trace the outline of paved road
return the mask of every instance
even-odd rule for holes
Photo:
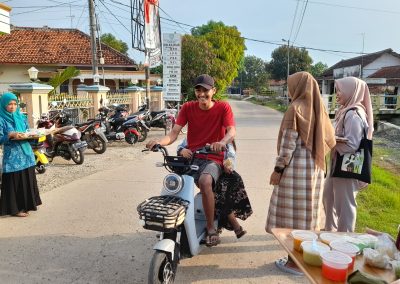
[[[152,247],[156,241],[154,232],[144,230],[138,224],[136,210],[137,204],[146,198],[158,194],[165,170],[154,167],[154,163],[160,160],[160,155],[156,153],[142,154],[136,161],[121,161],[120,166],[88,176],[85,176],[66,185],[42,194],[43,205],[28,218],[0,218],[0,283],[146,283],[148,267],[152,252]],[[248,235],[237,241],[232,232],[223,231],[222,242],[219,246],[202,250],[201,254],[193,258],[182,260],[178,270],[177,283],[306,283],[305,279],[285,275],[276,269],[273,262],[285,253],[271,235],[266,234],[264,230],[268,204],[272,188],[268,184],[276,153],[276,139],[282,115],[278,112],[245,102],[231,101],[237,122],[238,170],[243,177],[255,213],[243,225],[248,231]]]

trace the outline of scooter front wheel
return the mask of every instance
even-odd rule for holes
[[[40,162],[39,161],[36,165],[36,167],[35,167],[37,172],[40,174],[41,174],[45,173],[46,169],[45,165],[44,165]]]
[[[161,251],[155,251],[150,264],[148,279],[149,284],[173,283],[174,282],[177,263],[174,263],[171,259],[170,255],[165,252]]]
[[[91,149],[95,152],[98,154],[102,154],[106,151],[107,147],[106,142],[99,137],[100,136],[96,136],[94,138],[93,136],[94,143],[97,145]]]
[[[71,153],[71,157],[74,162],[79,165],[83,163],[84,161],[84,154],[82,149],[77,149],[79,150],[75,150]]]

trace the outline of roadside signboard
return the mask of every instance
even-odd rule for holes
[[[163,51],[163,92],[164,100],[169,101],[181,101],[181,35],[176,33],[164,33],[163,36],[163,45],[162,43]]]

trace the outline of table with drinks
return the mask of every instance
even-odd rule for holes
[[[306,241],[302,242],[301,238],[293,237],[296,232],[318,236],[318,232],[304,231],[282,228],[275,228],[271,230],[275,237],[297,265],[304,273],[311,283],[325,284],[330,283],[346,282],[347,276],[357,270],[386,281],[390,283],[396,280],[394,270],[376,268],[365,264],[363,255],[357,254],[351,255],[351,248],[342,242],[336,242],[336,246],[346,246],[342,248],[338,247],[337,250],[347,250],[350,254],[343,256],[343,253],[333,250],[331,251],[332,244],[335,245],[335,242],[331,242],[329,248],[327,240],[321,240],[322,233],[314,242],[310,241]],[[321,253],[321,257],[316,258],[306,250],[312,247],[314,248],[317,244]],[[330,233],[324,235],[336,236],[344,235],[341,233]],[[344,267],[336,266],[342,260]],[[322,263],[314,263],[319,261]]]

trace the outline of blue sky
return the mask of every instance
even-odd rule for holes
[[[221,21],[228,25],[235,25],[243,36],[250,39],[271,42],[267,43],[246,40],[247,51],[245,55],[254,55],[268,61],[270,60],[271,52],[290,37],[291,42],[295,41],[294,45],[325,50],[329,51],[308,50],[314,62],[322,61],[330,66],[341,60],[357,56],[357,54],[332,52],[331,50],[362,53],[364,43],[364,52],[373,52],[389,48],[400,53],[400,33],[399,29],[400,9],[400,0],[317,0],[313,1],[301,0],[256,0],[250,1],[228,0],[160,0],[161,27],[163,32],[190,33],[190,26],[197,26],[205,24],[210,20]],[[46,25],[50,27],[67,28],[77,28],[87,33],[89,32],[87,0],[7,0],[2,2],[14,8],[11,14],[11,23],[17,26],[31,26],[38,27]],[[130,44],[131,40],[129,8],[123,5],[129,5],[130,0],[96,0],[100,24],[102,33],[112,33],[118,38]],[[139,62],[144,60],[144,55],[130,50],[129,55]],[[297,14],[293,22],[297,6]],[[172,21],[183,23],[179,25]]]

